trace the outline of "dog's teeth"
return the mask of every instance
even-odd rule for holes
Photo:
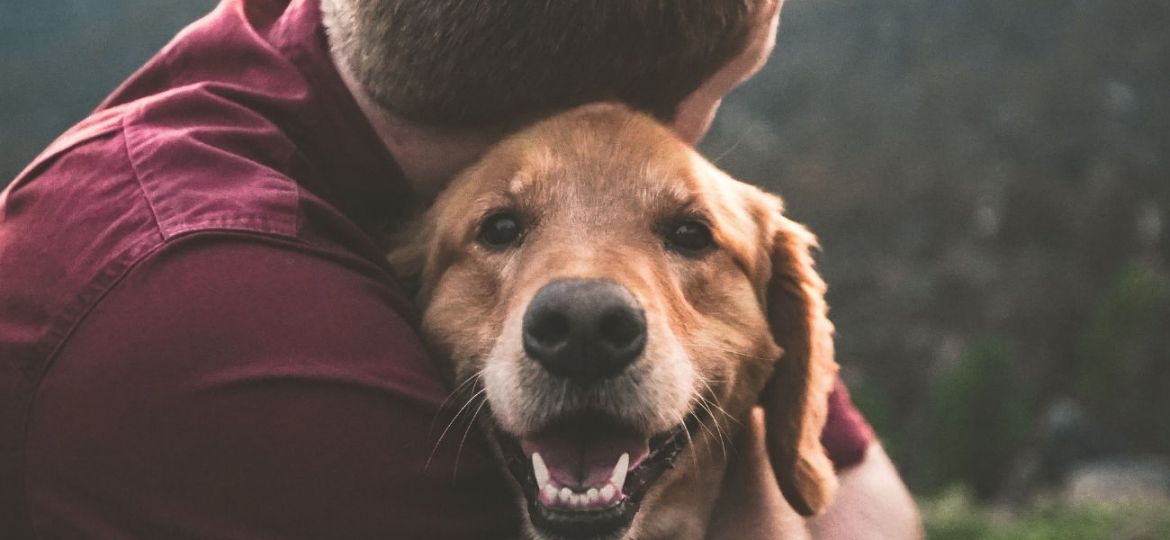
[[[568,487],[555,488],[551,483],[546,483],[539,492],[541,502],[548,506],[557,506],[574,509],[582,509],[607,505],[620,497],[621,490],[611,483],[599,488],[590,488],[582,492],[576,492]],[[619,461],[620,469],[628,469],[628,458]]]
[[[599,495],[602,502],[607,504],[613,501],[616,491],[615,487],[611,484],[607,484],[599,490]]]
[[[612,472],[610,482],[616,487],[620,488],[624,487],[629,465],[629,453],[623,453],[618,460],[617,463]]]
[[[550,475],[547,467],[543,459],[539,453],[534,452],[532,455],[532,462],[536,483],[539,488],[544,489],[542,488],[550,482]]]
[[[546,483],[541,489],[542,502],[549,504],[555,503],[558,499],[559,492],[555,487],[550,484]]]

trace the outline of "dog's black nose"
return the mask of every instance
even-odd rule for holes
[[[555,281],[542,288],[531,301],[523,318],[523,343],[526,353],[553,374],[582,382],[590,382],[615,376],[635,360],[644,350],[647,334],[645,316],[639,303],[627,289],[611,281],[596,279],[569,279]]]

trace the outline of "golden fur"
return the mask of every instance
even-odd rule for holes
[[[519,319],[530,299],[544,285],[557,278],[604,278],[625,286],[644,306],[648,329],[647,349],[620,380],[601,390],[608,411],[648,434],[666,431],[700,408],[709,413],[676,467],[656,481],[624,538],[695,538],[703,536],[717,500],[735,433],[750,422],[754,406],[764,409],[767,447],[778,484],[792,507],[807,516],[825,509],[835,489],[835,473],[819,442],[836,368],[823,282],[814,269],[810,252],[816,240],[804,227],[784,217],[780,199],[729,177],[652,119],[618,105],[590,105],[545,120],[503,141],[450,185],[414,229],[396,240],[390,259],[397,271],[421,285],[417,298],[423,310],[423,333],[456,384],[474,383],[486,389],[491,427],[518,437],[589,397],[557,395],[548,376],[520,348]],[[685,216],[707,222],[717,248],[697,258],[664,250],[662,227]],[[502,208],[524,216],[525,234],[515,250],[485,250],[476,240],[481,220]]]

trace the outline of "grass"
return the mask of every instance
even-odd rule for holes
[[[935,540],[1170,540],[1170,508],[1165,501],[1130,501],[1107,504],[1069,504],[1053,499],[1041,498],[1013,510],[990,509],[974,503],[964,490],[954,488],[937,497],[920,501],[928,539]]]

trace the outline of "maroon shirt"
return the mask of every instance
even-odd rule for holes
[[[328,58],[316,0],[225,0],[212,14],[185,30],[87,119],[52,144],[0,197],[0,538],[502,538],[516,536],[519,514],[504,477],[474,430],[461,447],[463,425],[432,452],[445,420],[439,411],[449,392],[415,335],[409,303],[391,276],[375,240],[411,198],[400,172],[357,108]],[[843,392],[836,394],[825,439],[839,467],[858,461],[872,435]]]

